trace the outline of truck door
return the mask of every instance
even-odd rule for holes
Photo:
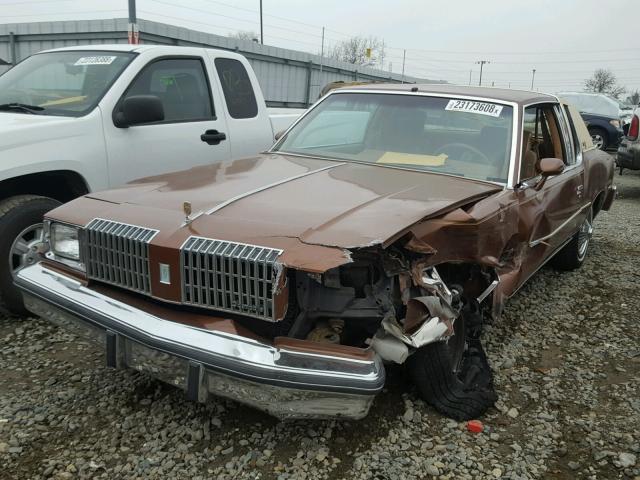
[[[135,179],[175,171],[226,160],[230,157],[230,143],[227,137],[225,117],[221,110],[221,98],[207,71],[207,63],[201,56],[167,56],[150,60],[133,79],[114,107],[113,111],[102,111],[109,168],[109,183],[113,188]],[[123,101],[133,95],[152,95],[160,98],[164,112],[164,120],[151,123],[134,125],[124,128],[114,126],[113,116],[119,112]]]

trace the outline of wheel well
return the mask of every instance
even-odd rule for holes
[[[34,194],[49,197],[64,203],[90,192],[84,179],[81,175],[73,171],[61,170],[57,171],[42,172],[20,176],[0,181],[0,200],[16,195],[25,194]]]
[[[593,203],[592,212],[593,210],[593,218],[595,218],[602,208],[605,198],[605,194],[604,192],[600,192],[596,197]]]

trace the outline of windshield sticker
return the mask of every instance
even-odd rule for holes
[[[118,56],[90,56],[88,57],[82,57],[77,60],[74,64],[75,66],[96,65],[110,65]]]
[[[444,110],[451,111],[456,111],[473,113],[491,116],[494,117],[499,117],[504,107],[496,104],[475,101],[457,100],[450,100]]]

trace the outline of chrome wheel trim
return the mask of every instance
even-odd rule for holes
[[[28,227],[18,234],[14,240],[9,251],[9,270],[14,278],[18,271],[27,266],[36,263],[38,258],[38,246],[43,240],[43,235],[44,231],[42,222]]]
[[[587,217],[582,224],[578,232],[578,260],[583,261],[586,255],[590,241],[593,231],[593,222],[592,213],[590,209]]]
[[[602,135],[598,134],[591,134],[591,136],[594,146],[599,149],[602,150],[604,145],[604,139]]]

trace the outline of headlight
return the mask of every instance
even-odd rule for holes
[[[50,247],[52,252],[56,255],[68,259],[78,261],[80,260],[80,252],[78,234],[78,228],[69,225],[57,223],[51,223],[50,230]]]
[[[620,128],[620,122],[621,121],[613,119],[615,120],[610,120],[610,122],[609,123],[616,128]]]

